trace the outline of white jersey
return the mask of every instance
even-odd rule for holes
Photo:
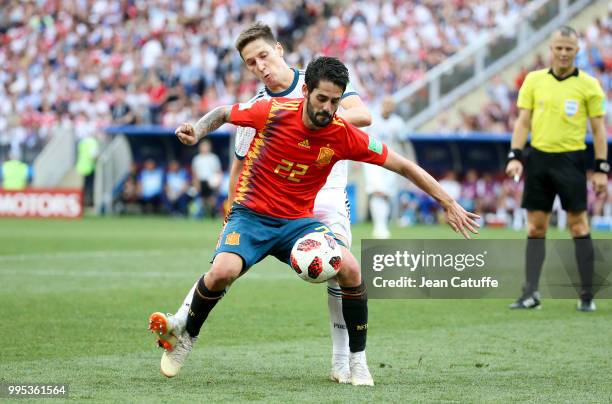
[[[390,114],[385,120],[380,110],[374,110],[372,113],[372,122],[370,126],[365,129],[369,136],[379,140],[384,143],[389,147],[393,149],[397,149],[397,146],[405,133],[406,129],[405,123],[402,118],[395,114]]]
[[[265,87],[261,88],[258,92],[249,102],[253,102],[262,99],[267,99],[276,97],[297,98],[303,98],[302,89],[305,77],[305,70],[292,69],[295,74],[294,79],[290,87],[284,91],[275,94]],[[332,188],[344,190],[347,184],[348,166],[348,162],[344,160],[336,163],[332,169],[322,190]],[[250,144],[256,133],[255,129],[246,127],[238,127],[236,132],[235,141],[235,154],[237,158],[242,160],[246,155],[249,149]],[[342,96],[342,98],[358,94],[349,81],[345,91]],[[316,202],[315,204],[315,212],[316,210]]]
[[[403,134],[406,129],[404,121],[399,116],[392,114],[386,118],[383,117],[380,110],[376,110],[372,112],[372,123],[369,127],[365,129],[369,136],[379,140],[386,144],[389,148],[397,150]],[[395,194],[397,189],[397,175],[394,173],[381,167],[365,163],[364,172],[366,184],[366,193],[371,194],[376,192],[391,196]]]

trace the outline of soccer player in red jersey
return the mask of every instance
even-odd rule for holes
[[[406,177],[434,198],[443,207],[447,221],[454,230],[469,239],[468,232],[477,233],[477,215],[466,211],[442,189],[435,179],[417,165],[402,157],[335,114],[348,80],[348,70],[337,58],[319,57],[308,65],[303,89],[304,99],[273,99],[216,108],[199,120],[195,125],[183,124],[175,131],[182,144],[193,145],[226,122],[256,128],[257,134],[250,147],[236,190],[233,208],[219,240],[210,271],[199,279],[184,329],[164,325],[160,330],[168,344],[161,360],[161,372],[170,378],[178,374],[191,349],[207,316],[224,294],[226,288],[245,271],[269,254],[288,264],[292,247],[301,236],[314,231],[324,231],[333,236],[326,226],[312,217],[315,196],[324,183],[335,162],[347,159],[377,164]],[[337,276],[342,291],[343,313],[349,335],[351,383],[355,385],[374,385],[368,368],[365,355],[368,315],[366,289],[362,282],[359,263],[346,247],[342,247],[342,264]]]
[[[280,97],[289,98],[303,98],[302,90],[306,71],[290,67],[285,60],[283,47],[277,40],[269,26],[258,22],[244,29],[238,36],[235,42],[235,46],[247,70],[255,76],[263,85],[250,101]],[[315,200],[313,212],[315,217],[323,223],[350,249],[352,241],[352,235],[350,221],[350,205],[346,191],[348,172],[348,161],[341,161],[334,165],[323,188],[319,191]],[[348,334],[342,312],[342,293],[336,278],[327,280],[327,290],[323,291],[327,296],[331,340],[332,344],[330,379],[340,383],[348,383],[350,379]],[[371,116],[367,107],[350,81],[342,96],[337,114],[348,122],[358,127],[364,127],[371,124]],[[252,141],[257,133],[255,128],[238,126],[235,135],[235,157],[232,161],[229,179],[229,191],[228,200],[230,204],[234,199],[236,186]],[[182,323],[186,322],[194,291],[197,286],[197,281],[185,297],[176,313],[165,318],[167,322]]]

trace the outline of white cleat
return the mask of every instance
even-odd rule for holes
[[[365,351],[350,353],[349,363],[351,376],[351,384],[357,386],[374,386],[374,382],[368,367],[366,358]]]
[[[351,383],[351,376],[349,364],[349,356],[341,354],[335,354],[332,358],[332,369],[330,375],[331,380],[341,384],[346,384]]]
[[[188,356],[191,352],[194,343],[197,338],[192,337],[184,330],[177,338],[172,350],[167,350],[163,353],[160,364],[161,373],[165,376],[169,378],[176,376],[179,372]]]

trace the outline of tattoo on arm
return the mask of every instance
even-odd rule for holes
[[[195,131],[198,141],[202,139],[205,136],[217,129],[225,123],[229,122],[230,115],[231,111],[231,106],[221,106],[216,108],[209,112],[201,118],[198,121],[195,125]]]

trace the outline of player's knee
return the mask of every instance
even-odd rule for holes
[[[588,223],[585,223],[581,221],[580,222],[572,223],[569,224],[569,230],[573,238],[574,237],[580,237],[589,234],[590,229],[589,228]]]
[[[339,271],[337,277],[338,282],[341,286],[350,287],[357,286],[361,284],[361,274],[359,265],[357,261],[350,251],[343,247],[343,254],[342,263]]]
[[[242,269],[242,259],[238,256],[234,254],[224,254],[222,253],[217,256],[213,262],[211,269],[206,276],[206,285],[212,290],[219,290],[228,286],[239,276]]]
[[[547,228],[546,224],[544,223],[528,223],[528,237],[535,238],[542,238],[546,236]]]
[[[228,286],[238,277],[239,273],[234,271],[231,269],[213,265],[213,266],[206,276],[206,286],[210,289],[215,291],[224,289]]]

